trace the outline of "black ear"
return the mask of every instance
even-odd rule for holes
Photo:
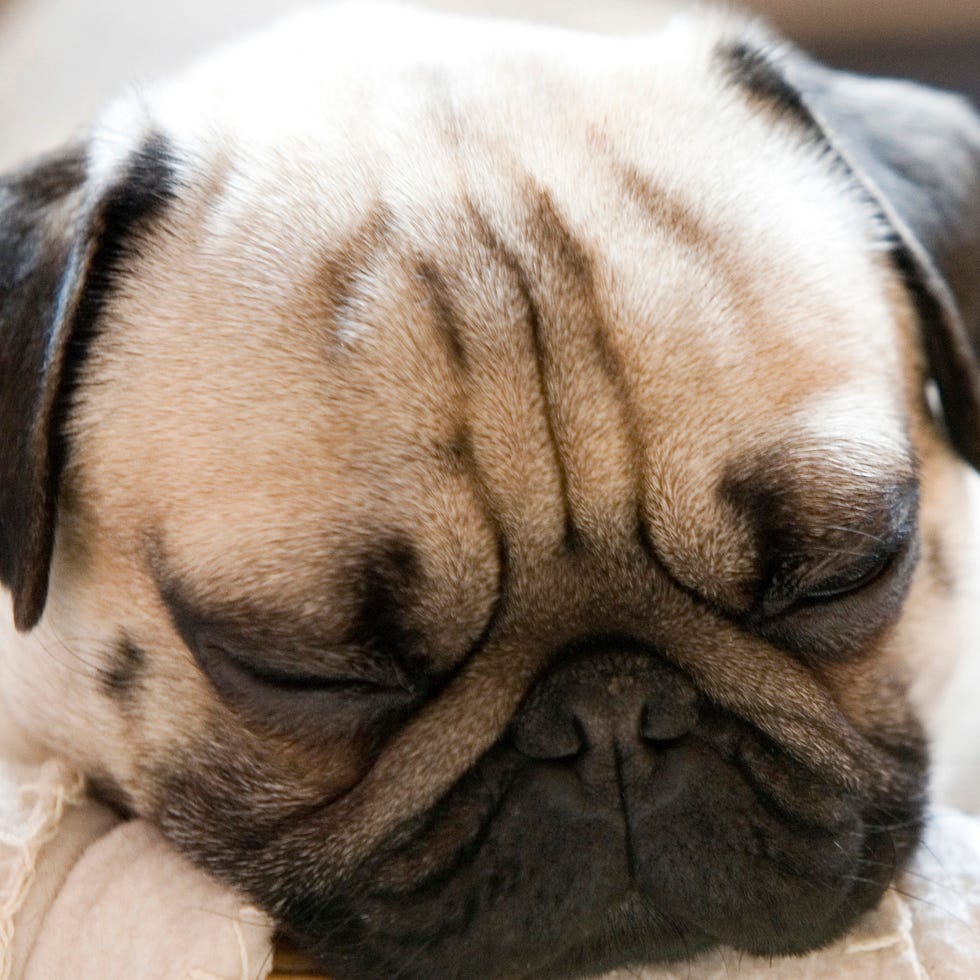
[[[59,479],[66,457],[64,423],[72,392],[105,301],[145,223],[172,194],[172,170],[165,142],[153,136],[120,167],[118,178],[97,191],[87,177],[85,148],[70,147],[0,179],[0,495],[0,581],[12,594],[15,625],[24,631],[36,624],[45,605],[56,518]]]
[[[893,232],[891,256],[913,295],[919,312],[930,369],[940,393],[949,436],[961,454],[980,470],[980,117],[965,99],[908,82],[868,78],[828,69],[787,45],[739,43],[726,52],[729,68],[737,81],[757,97],[764,98],[828,144],[873,201]]]

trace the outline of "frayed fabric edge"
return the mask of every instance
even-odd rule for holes
[[[85,796],[85,777],[57,760],[49,760],[38,766],[12,766],[0,771],[0,980],[12,980],[15,919],[28,894],[35,877],[39,855],[46,844],[55,836],[62,821],[66,807],[79,804]]]

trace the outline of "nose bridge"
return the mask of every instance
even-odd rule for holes
[[[628,741],[638,734],[645,705],[652,692],[644,671],[632,669],[626,658],[605,657],[597,664],[584,663],[576,665],[579,669],[572,668],[567,679],[559,672],[556,682],[552,684],[549,695],[564,703],[564,710],[577,721],[579,730],[588,744],[613,740],[619,742]]]

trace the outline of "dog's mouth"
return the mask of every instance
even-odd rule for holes
[[[338,980],[388,976],[477,980],[501,977],[569,978],[595,975],[612,968],[689,958],[719,943],[756,955],[800,954],[831,942],[877,901],[914,850],[919,834],[924,794],[905,791],[888,800],[860,800],[806,772],[747,724],[718,712],[704,713],[698,727],[669,745],[612,759],[608,786],[582,782],[573,769],[584,760],[532,765],[508,743],[499,744],[426,819],[406,828],[341,887],[317,895],[306,891],[282,905],[290,933]],[[913,783],[922,784],[925,756],[915,764]]]

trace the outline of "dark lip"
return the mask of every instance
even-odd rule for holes
[[[610,970],[673,962],[685,962],[720,946],[758,957],[803,955],[837,940],[866,912],[874,907],[907,863],[921,837],[923,799],[910,801],[904,820],[894,816],[888,825],[887,814],[867,810],[860,818],[864,838],[848,876],[851,880],[850,887],[827,907],[825,915],[794,935],[774,935],[756,945],[699,923],[696,908],[686,917],[658,912],[654,897],[647,897],[633,885],[606,909],[593,927],[576,935],[563,949],[553,942],[536,948],[533,943],[509,958],[501,972],[486,972],[486,963],[473,963],[463,972],[450,961],[430,964],[430,971],[416,976],[525,980],[566,980],[583,977],[597,977]]]
[[[859,880],[867,870],[869,879],[856,881],[852,890],[822,926],[802,940],[760,947],[732,942],[730,937],[719,937],[688,919],[683,920],[659,914],[641,894],[632,890],[606,912],[602,920],[592,932],[578,938],[564,950],[542,953],[532,950],[520,965],[513,965],[499,973],[474,972],[445,974],[452,977],[469,976],[483,980],[576,980],[580,978],[598,978],[613,970],[641,969],[669,963],[693,963],[698,956],[723,947],[760,958],[789,957],[804,955],[837,940],[865,913],[875,906],[893,879],[894,874],[882,874],[880,869],[866,869],[863,860],[854,874]],[[660,934],[653,932],[641,942],[631,932],[629,921],[631,917],[654,922],[661,927]],[[904,848],[906,854],[896,863],[895,874],[899,871],[918,842],[917,832],[914,841]],[[429,974],[434,979],[444,975],[437,971]]]
[[[682,922],[656,913],[645,898],[632,889],[621,901],[607,911],[604,919],[591,934],[577,940],[574,945],[559,953],[549,955],[523,972],[512,975],[512,980],[569,980],[577,977],[598,976],[610,970],[692,960],[694,956],[719,946],[719,941],[686,920]],[[628,943],[628,926],[623,921],[629,917],[658,918],[660,923],[679,945],[679,949],[651,948],[624,962],[623,952]]]
[[[781,946],[755,947],[734,943],[727,937],[716,936],[689,920],[661,919],[676,929],[675,937],[683,947],[682,952],[652,948],[634,960],[623,960],[621,943],[625,936],[624,926],[617,919],[639,913],[646,918],[656,917],[656,912],[642,895],[632,891],[607,912],[604,920],[594,932],[563,952],[546,959],[513,976],[515,980],[567,980],[581,976],[597,977],[609,970],[693,960],[696,956],[725,945],[747,955],[772,958],[803,955],[837,940],[863,915],[876,905],[915,851],[921,838],[922,820],[920,816],[903,830],[907,838],[895,848],[892,861],[886,863],[874,860],[874,846],[881,837],[887,836],[891,845],[895,843],[893,835],[869,832],[861,859],[855,871],[852,889],[829,917],[825,926],[801,941],[789,942]]]

